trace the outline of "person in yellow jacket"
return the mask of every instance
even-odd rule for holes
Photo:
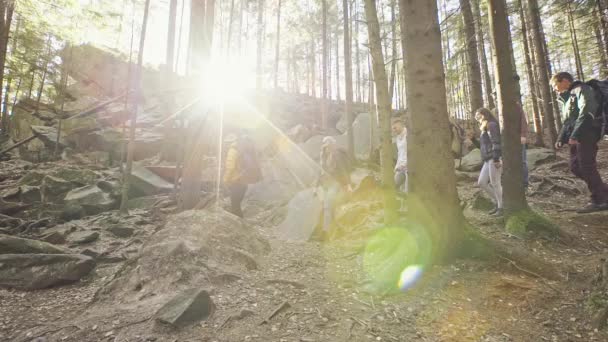
[[[227,146],[223,179],[224,184],[228,190],[231,202],[230,212],[242,218],[243,214],[241,204],[248,189],[248,185],[259,182],[262,178],[256,151],[253,140],[243,133],[239,138],[234,134],[229,134],[224,141]]]

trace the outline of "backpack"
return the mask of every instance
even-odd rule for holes
[[[246,184],[252,184],[260,182],[262,179],[262,174],[258,159],[256,150],[253,143],[250,139],[244,139],[240,141],[237,147],[238,153],[238,162],[240,166],[242,175],[241,180]]]
[[[584,83],[594,89],[600,106],[599,107],[598,112],[593,115],[593,127],[601,127],[601,136],[608,134],[608,126],[607,128],[608,120],[608,79],[604,80],[599,80],[593,79]]]

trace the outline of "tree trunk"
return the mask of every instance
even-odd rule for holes
[[[407,67],[407,95],[409,108],[407,124],[408,128],[408,166],[410,210],[415,209],[416,219],[421,221],[427,228],[435,250],[435,259],[447,260],[464,239],[464,221],[457,194],[453,159],[451,154],[449,121],[446,98],[445,77],[442,59],[441,36],[437,15],[437,2],[425,0],[406,0],[407,6],[399,8],[404,14],[407,25],[404,32]],[[418,96],[421,94],[433,94],[433,96]]]
[[[348,153],[351,158],[354,158],[354,140],[352,126],[354,120],[352,111],[353,93],[352,66],[351,47],[350,27],[349,5],[349,0],[343,0],[343,12],[344,20],[343,18],[344,32],[344,66],[345,88],[345,110],[347,125],[347,147]]]
[[[310,57],[311,77],[311,95],[312,97],[316,97],[316,56],[315,43],[313,38],[311,41],[311,53]]]
[[[327,37],[327,0],[322,0],[322,34],[321,38],[322,42],[322,95],[321,104],[322,126],[323,130],[328,130],[328,108],[327,104],[328,88],[328,55],[329,51]]]
[[[38,110],[43,92],[47,74],[48,72],[48,68],[51,57],[51,47],[52,49],[51,42],[51,35],[49,35],[47,41],[47,53],[44,66],[40,84],[38,91],[36,103],[36,110]]]
[[[173,75],[175,60],[174,62],[175,50],[176,21],[177,19],[177,0],[170,0],[170,6],[168,28],[167,48],[166,53],[166,64],[167,80],[172,79],[172,73]]]
[[[547,121],[551,142],[552,148],[557,139],[557,134],[555,118],[552,103],[551,87],[549,83],[548,72],[547,57],[543,48],[543,41],[544,39],[541,34],[541,25],[537,0],[529,0],[529,7],[528,9],[532,25],[532,36],[534,40],[534,45],[536,52],[537,59],[536,59],[541,90],[542,102]]]
[[[470,113],[474,113],[479,108],[483,107],[483,101],[481,75],[479,64],[478,52],[474,21],[471,7],[470,0],[460,0],[461,10],[463,16],[464,28],[467,57],[469,82],[468,81],[469,95],[469,105]]]
[[[401,70],[403,77],[404,97],[403,106],[406,110],[409,108],[408,105],[409,98],[407,96],[406,89],[408,81],[407,78],[407,65],[408,61],[406,58],[406,48],[405,37],[406,27],[407,21],[405,8],[407,7],[407,0],[399,0],[399,22],[401,34],[400,36],[402,59],[402,70]]]
[[[575,60],[578,79],[584,81],[584,73],[581,60],[576,31],[574,24],[573,13],[570,2],[567,2],[567,17],[569,25],[571,39]]]
[[[10,130],[10,118],[8,109],[9,103],[9,95],[13,78],[14,70],[9,70],[4,96],[4,105],[2,109],[2,118],[0,122],[0,129],[3,133],[7,134]],[[17,38],[20,26],[21,20],[17,20],[15,30],[12,36],[13,38],[11,49],[11,54],[14,54],[16,52],[17,44]],[[21,76],[19,79],[19,87],[21,83]]]
[[[494,61],[495,75],[497,80],[498,104],[498,110],[503,118],[503,140],[502,144],[504,172],[502,177],[504,186],[503,198],[505,211],[509,215],[527,209],[527,204],[524,191],[522,169],[522,147],[520,142],[521,124],[520,112],[517,107],[519,96],[517,90],[519,86],[515,77],[516,73],[512,57],[512,51],[509,43],[510,31],[505,0],[488,0],[488,7],[490,30],[495,48]]]
[[[257,43],[256,66],[256,88],[261,89],[263,84],[262,65],[263,38],[264,26],[264,0],[258,0],[258,4],[257,33]]]
[[[396,75],[397,51],[397,43],[396,28],[397,24],[396,11],[396,0],[391,0],[390,6],[391,10],[391,64],[389,84],[389,95],[390,99],[391,107],[394,102]]]
[[[177,37],[178,37],[176,46],[175,59],[174,66],[173,64],[172,68],[174,72],[178,70],[178,67],[180,59],[180,53],[182,49],[182,36],[184,24],[184,20],[185,4],[183,0],[182,2],[181,10],[180,12],[179,29]]]
[[[125,215],[128,211],[127,204],[129,198],[128,194],[130,185],[130,178],[135,148],[135,137],[137,117],[138,102],[143,95],[142,90],[141,80],[144,50],[148,16],[150,4],[150,0],[146,0],[142,25],[138,55],[138,63],[135,80],[136,84],[136,96],[134,96],[134,103],[130,118],[130,123],[129,142],[127,156],[126,167],[123,173],[122,195],[120,207],[120,212]]]
[[[605,44],[602,37],[601,29],[602,21],[601,17],[596,9],[593,10],[594,14],[598,19],[593,25],[594,32],[598,49],[599,60],[600,68],[600,77],[605,78],[608,74],[608,52]]]
[[[227,38],[226,51],[227,51],[226,55],[230,57],[231,47],[232,30],[234,18],[235,0],[231,0],[230,10],[228,28]]]
[[[355,47],[355,54],[356,76],[356,101],[359,103],[363,102],[363,98],[362,93],[363,91],[361,73],[361,63],[360,59],[359,38],[359,22],[357,0],[355,0],[353,5],[355,9],[352,11],[355,29],[354,41]]]
[[[335,37],[335,67],[336,73],[335,71],[336,77],[335,81],[336,87],[336,99],[339,103],[341,100],[340,77],[340,73],[339,42],[340,38],[339,31],[339,25],[336,30]]]
[[[1,92],[3,81],[7,54],[8,48],[9,34],[11,26],[14,9],[15,4],[14,1],[1,1],[0,4],[0,90]],[[9,127],[9,119],[3,118],[0,129],[2,130],[2,134],[7,134]]]
[[[201,73],[203,68],[205,51],[206,45],[206,37],[202,34],[206,29],[205,21],[206,19],[206,0],[191,0],[190,26],[189,35],[188,70],[189,75]]]
[[[280,35],[281,13],[281,8],[282,0],[278,0],[277,15],[277,32],[276,41],[275,54],[274,77],[274,89],[278,89],[278,78],[279,68],[280,46]]]
[[[243,33],[243,18],[245,5],[248,4],[248,0],[240,0],[240,8],[239,21],[238,42],[238,55],[241,56],[241,44]]]
[[[597,14],[599,21],[599,28],[601,32],[601,36],[603,39],[602,49],[604,54],[606,55],[607,63],[605,70],[604,76],[608,74],[608,19],[606,15],[606,9],[604,1],[600,0],[596,0],[597,2]]]
[[[537,100],[536,87],[536,81],[534,75],[533,68],[530,56],[530,50],[528,42],[528,34],[524,8],[522,0],[518,0],[519,11],[520,17],[522,38],[528,83],[528,87],[530,91],[533,109],[534,124],[535,132],[535,145],[540,147],[544,145],[543,136],[543,132]]]
[[[473,11],[476,23],[475,27],[477,44],[481,63],[481,67],[483,74],[483,82],[485,93],[486,99],[486,103],[489,109],[495,108],[495,104],[494,99],[492,94],[493,92],[493,84],[487,61],[487,56],[485,46],[484,35],[482,29],[482,19],[481,12],[479,6],[479,0],[474,0],[473,7]]]
[[[396,219],[397,203],[395,198],[392,149],[391,132],[391,104],[389,94],[388,83],[382,49],[380,33],[375,0],[365,0],[364,4],[369,36],[370,51],[372,58],[372,65],[376,92],[378,116],[380,131],[381,152],[380,156],[382,181],[384,188],[384,195],[385,213],[384,218],[385,224],[390,224]]]

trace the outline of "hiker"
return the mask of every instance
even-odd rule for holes
[[[489,212],[490,215],[499,216],[503,215],[502,187],[501,182],[502,169],[501,158],[501,144],[500,127],[498,121],[487,108],[481,108],[476,111],[475,118],[479,124],[481,133],[480,138],[480,148],[483,165],[478,180],[478,185],[490,196],[496,207]]]
[[[243,214],[241,206],[249,185],[259,182],[261,178],[261,173],[255,148],[253,142],[247,135],[243,135],[239,138],[236,134],[229,134],[224,141],[227,146],[227,150],[223,180],[228,190],[231,203],[230,212],[237,216],[243,218]]]
[[[333,221],[334,211],[338,203],[342,202],[346,194],[352,192],[352,188],[350,182],[350,161],[347,152],[343,149],[339,148],[335,139],[329,135],[323,138],[320,154],[321,172],[317,180],[315,188],[321,186],[324,192],[323,201],[323,233],[327,234]],[[316,196],[316,189],[314,193]]]
[[[397,149],[397,160],[394,169],[394,178],[395,186],[397,191],[407,192],[407,131],[402,119],[398,118],[392,122],[392,131]]]
[[[522,164],[523,180],[524,188],[527,189],[529,185],[529,172],[527,160],[527,139],[529,131],[527,116],[523,109],[520,101],[516,101],[516,107],[521,119],[520,140],[522,147]]]
[[[585,182],[591,194],[591,203],[576,211],[580,213],[587,213],[604,210],[608,210],[608,187],[603,181],[597,169],[596,159],[598,148],[597,143],[602,137],[603,126],[595,120],[602,110],[600,101],[602,94],[592,88],[589,84],[574,80],[573,76],[566,72],[561,72],[554,75],[551,79],[552,88],[559,94],[558,99],[562,108],[563,125],[555,145],[557,150],[568,143],[570,150],[570,169],[573,174]]]

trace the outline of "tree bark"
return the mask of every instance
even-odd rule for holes
[[[355,54],[356,76],[356,101],[359,103],[363,102],[363,96],[362,94],[363,90],[361,72],[360,50],[359,47],[359,33],[358,6],[357,8],[358,1],[356,0],[353,2],[354,10],[352,10],[355,29],[354,41],[355,47]]]
[[[235,0],[231,0],[230,10],[228,27],[227,40],[226,48],[227,52],[226,55],[230,57],[231,47],[232,30],[234,18],[235,3]]]
[[[406,57],[406,49],[405,36],[407,20],[406,15],[405,9],[407,6],[407,0],[399,0],[399,22],[401,34],[400,36],[402,59],[402,71],[403,77],[404,97],[403,106],[407,111],[409,107],[408,104],[409,99],[406,94],[407,80],[407,65],[408,61]]]
[[[352,67],[351,46],[350,27],[349,4],[349,0],[343,0],[343,12],[344,20],[343,18],[344,32],[344,66],[345,88],[345,110],[347,125],[347,150],[350,157],[354,159],[354,141],[352,125],[354,120],[352,111],[353,93]]]
[[[445,77],[442,59],[441,35],[437,14],[437,1],[419,0],[406,0],[407,6],[399,9],[405,12],[406,30],[401,33],[405,35],[407,69],[407,95],[409,108],[407,121],[408,133],[408,165],[410,208],[415,210],[416,218],[424,223],[433,242],[435,253],[435,259],[444,260],[448,259],[464,239],[464,221],[456,189],[456,180],[454,172],[454,164],[451,152],[450,132],[446,98]],[[423,94],[433,94],[433,96],[420,96]]]
[[[543,42],[544,38],[541,34],[541,25],[537,0],[529,0],[529,5],[528,10],[532,25],[532,36],[534,40],[534,45],[536,52],[537,59],[536,59],[541,90],[542,102],[547,121],[551,142],[552,149],[557,139],[557,132],[555,118],[552,103],[551,87],[549,83],[548,72],[547,57],[543,48]]]
[[[396,11],[396,0],[391,0],[390,6],[391,8],[391,64],[389,84],[389,96],[391,100],[391,107],[394,101],[396,73],[397,55],[397,43],[396,28],[397,24]]]
[[[172,79],[172,73],[173,75],[175,60],[174,62],[175,50],[175,38],[176,32],[177,10],[177,0],[170,0],[169,20],[168,25],[168,36],[167,40],[166,61],[166,65],[167,79]]]
[[[278,0],[277,15],[277,32],[276,41],[275,54],[274,77],[274,89],[278,89],[278,78],[279,68],[280,46],[280,40],[281,8],[282,0]]]
[[[9,34],[11,26],[14,10],[15,2],[11,0],[9,1],[1,1],[0,4],[0,91],[1,91],[4,78],[4,73],[5,69],[6,59],[8,48]],[[9,126],[9,121],[7,118],[3,118],[0,123],[2,134],[8,134]]]
[[[380,155],[382,182],[384,187],[384,218],[385,224],[391,224],[396,218],[397,204],[395,196],[393,166],[391,132],[391,105],[384,59],[381,42],[380,31],[375,0],[365,0],[364,3],[368,29],[369,40],[377,102],[378,117],[380,129],[381,154]]]
[[[335,36],[335,67],[336,73],[335,71],[336,77],[335,81],[336,85],[336,99],[339,103],[341,100],[340,77],[340,69],[339,42],[340,38],[339,31],[339,25],[336,29]]]
[[[505,0],[488,0],[488,6],[490,29],[496,51],[493,57],[497,83],[498,101],[498,110],[503,118],[503,154],[503,164],[504,170],[502,178],[504,191],[503,196],[505,212],[509,215],[527,209],[527,204],[524,193],[522,167],[522,146],[520,141],[521,127],[521,119],[517,104],[519,98],[517,81],[515,77],[516,73],[512,57],[512,51],[509,43],[510,31]]]
[[[494,99],[492,94],[493,92],[493,84],[487,61],[487,57],[485,45],[484,35],[482,29],[482,19],[481,12],[479,6],[479,0],[474,0],[473,7],[473,12],[476,19],[476,24],[475,26],[477,43],[483,76],[483,82],[484,90],[486,98],[486,103],[489,108],[495,108],[495,104]]]
[[[322,93],[321,105],[322,125],[323,130],[328,130],[328,108],[327,104],[328,90],[328,56],[329,50],[327,38],[327,18],[328,12],[327,0],[322,0],[322,34],[321,38],[322,42]]]
[[[571,40],[574,54],[577,73],[578,79],[584,81],[584,74],[578,43],[574,22],[573,15],[573,11],[570,2],[567,2],[567,17],[569,25]]]
[[[191,0],[190,26],[189,35],[188,71],[189,75],[201,73],[203,68],[206,45],[204,34],[202,34],[206,29],[206,0]]]
[[[143,58],[146,34],[149,10],[150,4],[150,0],[146,0],[144,10],[138,55],[138,65],[136,71],[136,75],[135,79],[136,83],[136,96],[134,96],[133,108],[130,117],[129,143],[127,153],[126,167],[124,170],[123,175],[122,194],[120,208],[120,212],[125,215],[128,211],[127,204],[129,197],[130,177],[132,169],[133,158],[135,150],[135,137],[137,117],[138,101],[143,97],[142,90],[141,79],[143,62]]]
[[[535,145],[540,147],[544,146],[543,131],[539,110],[536,91],[537,87],[537,82],[534,75],[530,54],[530,48],[528,42],[528,32],[524,8],[522,0],[518,0],[519,11],[521,24],[521,30],[524,53],[528,83],[528,87],[530,91],[531,100],[533,108],[533,113],[535,133]]]
[[[467,57],[468,67],[468,71],[469,105],[470,113],[474,113],[479,108],[483,107],[483,101],[481,75],[478,52],[474,21],[471,7],[470,0],[460,0],[461,10],[463,17],[464,28]]]

